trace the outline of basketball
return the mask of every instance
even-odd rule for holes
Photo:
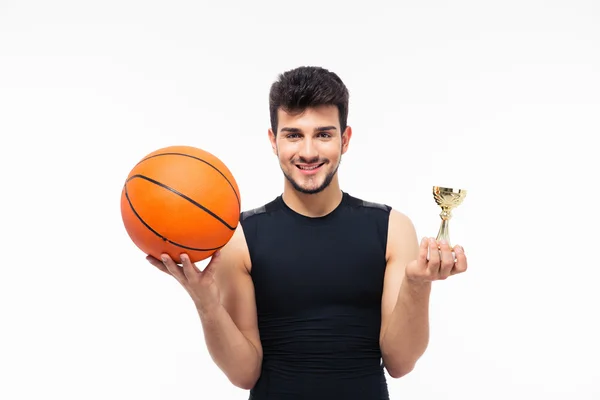
[[[222,161],[212,154],[199,148],[187,146],[170,146],[150,153],[135,165],[127,177],[121,193],[121,215],[126,230],[133,243],[144,253],[159,259],[162,253],[167,253],[175,262],[180,263],[180,254],[184,252],[188,254],[192,262],[203,261],[229,242],[238,224],[241,208],[240,193],[236,182],[231,172]]]

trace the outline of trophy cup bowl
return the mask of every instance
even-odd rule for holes
[[[463,189],[456,189],[437,186],[433,186],[433,194],[435,202],[440,206],[442,210],[439,217],[442,219],[436,240],[445,240],[451,249],[452,247],[449,236],[449,221],[452,217],[452,210],[459,206],[463,201],[467,193],[467,191]]]

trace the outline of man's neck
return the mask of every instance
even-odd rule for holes
[[[297,213],[313,218],[324,216],[332,212],[341,202],[343,194],[338,183],[337,179],[334,179],[327,188],[320,192],[315,194],[305,194],[297,191],[286,181],[282,197],[287,206]]]

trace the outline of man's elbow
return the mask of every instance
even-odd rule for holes
[[[234,379],[230,380],[233,385],[241,389],[246,390],[250,390],[255,386],[256,382],[256,380],[248,380],[250,379],[244,380],[232,380]]]
[[[250,375],[235,377],[234,376],[230,377],[229,378],[230,382],[235,386],[241,389],[246,390],[251,390],[256,384],[258,380],[259,376],[258,374],[253,374],[255,375]]]
[[[414,370],[415,364],[406,364],[400,366],[394,367],[386,366],[386,369],[391,378],[397,379],[407,375],[408,374]]]
[[[233,385],[241,389],[247,390],[251,390],[256,384],[261,374],[261,362],[259,362],[251,368],[245,367],[247,368],[240,368],[233,371],[226,372],[226,376]]]
[[[384,366],[389,376],[396,379],[405,376],[414,370],[415,367],[423,352],[410,354],[401,354],[383,351],[382,353]]]

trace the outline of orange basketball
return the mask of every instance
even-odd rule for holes
[[[204,150],[187,146],[173,146],[157,150],[149,154],[133,167],[123,187],[121,197],[121,214],[127,232],[135,245],[145,253],[160,259],[161,253],[167,253],[179,264],[181,252],[187,253],[193,262],[204,260],[226,244],[231,238],[238,224],[241,208],[239,188],[231,172],[220,159]]]

